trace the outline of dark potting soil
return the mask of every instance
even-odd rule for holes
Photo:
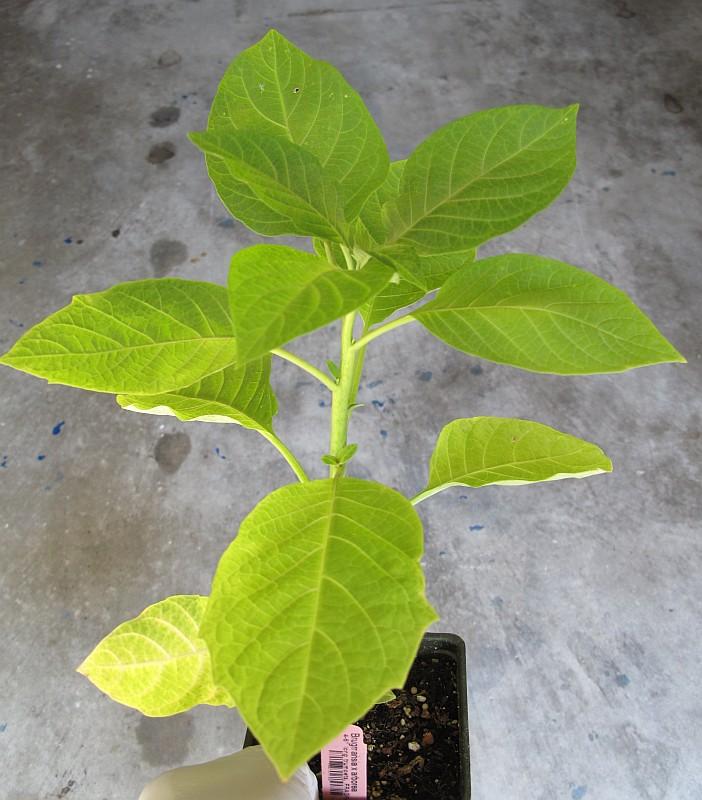
[[[450,656],[438,653],[416,659],[404,688],[395,691],[396,699],[376,706],[357,724],[362,728],[368,751],[368,800],[453,800],[460,796],[459,725],[455,662]],[[317,756],[309,762],[318,779],[321,798],[321,759]]]

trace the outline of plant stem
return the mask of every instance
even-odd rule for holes
[[[300,482],[307,482],[309,479],[303,467],[288,447],[272,432],[265,430],[260,430],[261,435],[269,441],[281,454],[293,471]]]
[[[310,374],[322,383],[325,387],[334,392],[336,388],[336,384],[331,378],[308,362],[288,351],[281,348],[271,349],[271,353],[289,362],[294,364]]]
[[[353,331],[356,313],[353,312],[344,316],[341,333],[340,378],[332,397],[329,453],[335,456],[346,445],[351,406],[355,399],[355,391],[357,387],[356,374],[356,354],[352,348],[353,342]],[[330,465],[330,478],[344,473],[344,465]]]
[[[370,341],[396,328],[416,320],[410,315],[405,315],[373,329],[353,343],[350,350],[354,351],[360,348],[364,348]]]
[[[426,489],[420,492],[409,500],[412,505],[415,505],[430,497],[446,488],[445,484],[431,489]]]

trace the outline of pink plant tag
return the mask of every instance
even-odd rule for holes
[[[322,749],[321,756],[323,797],[327,800],[331,798],[336,798],[365,800],[367,796],[367,747],[364,742],[362,728],[351,724],[335,739]]]

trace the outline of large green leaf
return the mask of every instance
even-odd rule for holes
[[[213,680],[209,649],[198,633],[208,598],[195,595],[180,595],[167,598],[145,609],[139,616],[120,625],[101,641],[78,669],[102,691],[114,700],[154,717],[167,716],[185,711],[199,704],[234,706],[233,702],[226,690],[217,687]]]
[[[429,136],[409,157],[402,172],[398,197],[382,207],[386,228],[391,231],[390,240],[414,245],[420,249],[433,252],[446,252],[471,248],[516,227],[549,204],[567,184],[575,168],[575,127],[577,106],[556,109],[524,105],[518,105],[479,112],[447,124]]]
[[[344,226],[343,215],[336,184],[326,176],[318,159],[303,148],[283,138],[252,132],[218,132],[190,133],[191,140],[205,153],[208,172],[220,198],[231,214],[262,235],[287,235],[316,236],[337,241],[343,239]]]
[[[330,264],[326,260],[285,246],[257,245],[238,252],[232,259],[229,281],[230,297],[238,360],[242,363],[280,346],[298,336],[316,329],[358,308],[389,281],[393,272],[380,263],[370,263],[361,270],[353,271],[344,270]]]
[[[219,131],[242,129],[282,137],[303,146],[317,157],[327,175],[342,186],[347,217],[354,218],[367,196],[383,181],[388,168],[389,158],[382,136],[360,97],[333,65],[312,58],[272,29],[260,42],[243,52],[231,63],[220,84],[213,103],[208,124],[208,130]]]
[[[154,414],[172,415],[183,421],[200,421],[226,423],[236,423],[250,429],[272,431],[272,418],[277,412],[277,402],[270,384],[270,356],[266,355],[240,366],[233,365],[210,375],[191,385],[173,392],[154,395],[118,395],[116,399],[120,406],[129,410]]]
[[[539,423],[525,420],[494,417],[477,417],[454,420],[442,429],[431,458],[429,479],[424,495],[431,494],[451,486],[461,485],[475,488],[491,484],[514,485],[568,478],[580,478],[611,471],[611,462],[599,447]]]
[[[435,299],[413,313],[414,318],[440,339],[466,353],[533,371],[562,374],[585,374],[616,372],[650,364],[686,361],[625,294],[593,274],[561,262],[533,255],[509,254],[481,260],[457,272],[441,289]]]
[[[351,478],[336,478],[286,486],[269,495],[249,514],[218,566],[201,631],[211,650],[215,681],[232,694],[246,723],[265,749],[284,779],[355,719],[361,717],[387,689],[404,682],[425,628],[437,617],[424,597],[424,579],[418,563],[423,547],[421,522],[407,500],[396,492],[377,483]]]
[[[171,278],[125,282],[103,292],[74,296],[70,305],[51,315],[24,334],[0,362],[17,369],[56,383],[111,393],[147,394],[168,391],[186,386],[233,363],[235,352],[226,288],[212,284]]]

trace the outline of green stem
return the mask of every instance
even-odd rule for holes
[[[373,329],[356,341],[352,343],[351,348],[352,351],[363,348],[372,340],[392,330],[401,326],[415,321],[411,315],[405,315]]]
[[[344,316],[341,333],[340,378],[332,397],[329,453],[335,456],[346,445],[351,406],[355,400],[356,374],[356,354],[352,348],[355,311]],[[344,473],[344,465],[331,465],[330,470],[330,478]]]
[[[322,383],[325,387],[334,392],[336,388],[335,382],[323,372],[305,360],[282,348],[271,349],[271,353],[289,362],[294,364],[310,374]]]
[[[445,484],[440,486],[427,489],[420,492],[409,500],[412,505],[415,505],[430,497],[446,488]]]
[[[280,453],[287,462],[301,483],[309,480],[309,479],[303,467],[291,451],[273,432],[265,430],[259,430],[262,436],[268,440]]]

